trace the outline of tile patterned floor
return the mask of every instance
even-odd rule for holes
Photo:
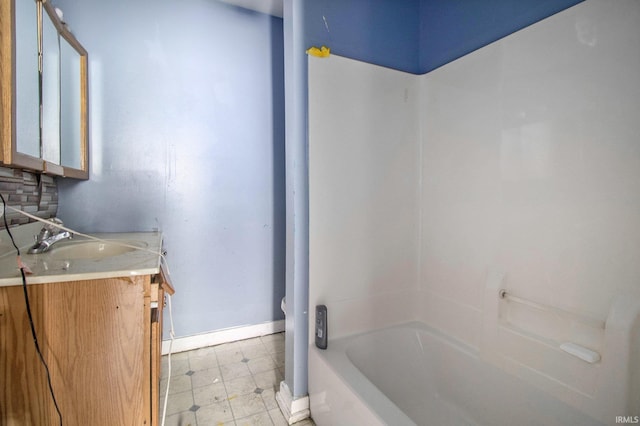
[[[284,375],[284,333],[271,335],[204,348],[172,355],[172,368],[165,426],[283,426],[288,425],[278,407],[275,396]],[[168,367],[166,355],[162,361],[161,397],[160,408],[162,412],[167,383]],[[311,419],[296,423],[296,426],[314,426]]]

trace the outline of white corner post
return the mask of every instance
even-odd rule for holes
[[[282,413],[289,425],[305,419],[310,416],[309,403],[309,397],[306,396],[294,399],[290,390],[285,381],[280,382],[280,389],[276,394],[276,400]]]
[[[308,389],[308,255],[308,172],[307,149],[307,60],[305,52],[304,13],[304,0],[284,0],[283,9],[284,54],[285,58],[285,123],[286,205],[286,280],[285,333],[285,379],[280,385],[280,389],[276,394],[276,400],[285,418],[290,425],[310,416]]]

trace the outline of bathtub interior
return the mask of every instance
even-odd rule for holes
[[[599,425],[603,423],[517,377],[481,360],[476,350],[421,323],[415,322],[405,325],[345,338],[339,344],[355,367],[417,425],[494,425],[499,424],[544,425]]]
[[[319,424],[365,424],[358,420],[370,415],[366,424],[421,425],[481,425],[512,424],[514,419],[521,425],[592,425],[613,424],[618,416],[629,418],[640,415],[640,302],[638,298],[622,295],[614,299],[607,317],[603,320],[526,300],[510,301],[504,298],[505,274],[489,274],[486,285],[483,315],[478,345],[472,345],[424,322],[412,321],[348,335],[330,337],[328,350],[320,350],[311,345],[309,361],[311,414]],[[584,345],[598,355],[597,361],[589,362],[563,350],[561,344],[569,340]]]

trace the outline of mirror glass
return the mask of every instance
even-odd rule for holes
[[[58,31],[47,12],[43,13],[42,26],[42,50],[43,54],[42,77],[42,159],[56,164],[60,164],[60,52]]]
[[[82,169],[83,138],[82,113],[82,57],[65,37],[60,37],[60,88],[61,92],[60,129],[60,136],[61,150],[60,155],[61,165],[77,169]]]
[[[35,1],[24,0],[15,2],[15,42],[16,46],[15,51],[16,109],[15,113],[16,125],[16,151],[39,158],[41,154],[40,149],[39,93],[38,50],[38,32],[37,5]]]

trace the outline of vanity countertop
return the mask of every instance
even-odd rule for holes
[[[88,235],[105,241],[97,241],[80,236],[54,244],[48,251],[40,254],[28,254],[28,250],[33,244],[33,238],[43,226],[39,222],[11,228],[12,233],[21,252],[21,260],[33,272],[26,275],[27,284],[36,284],[145,275],[152,275],[160,272],[160,253],[162,249],[162,234],[158,232],[94,233]],[[6,230],[2,229],[0,233],[0,287],[22,285],[22,280],[15,249],[12,245]],[[120,245],[125,243],[128,247]]]

